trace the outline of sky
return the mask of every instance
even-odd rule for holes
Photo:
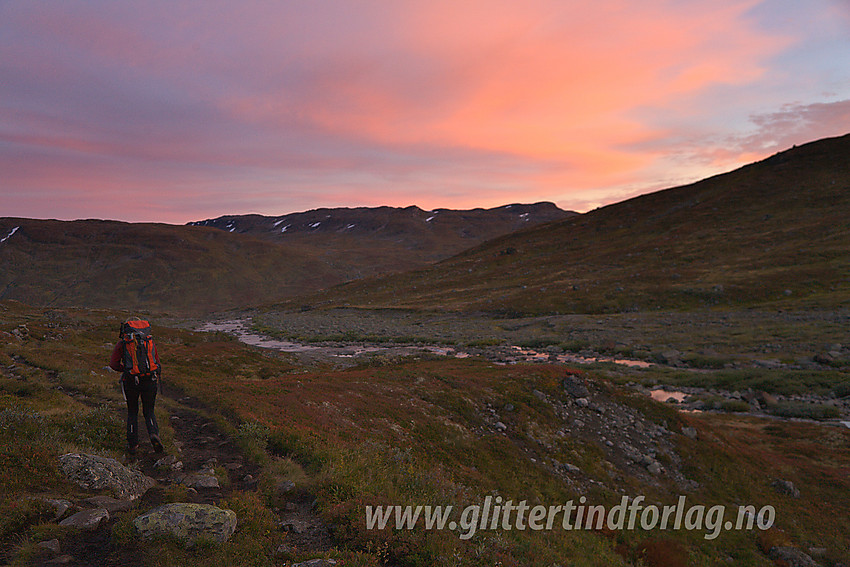
[[[695,181],[763,158],[797,144],[850,133],[850,0],[514,0],[316,0],[164,1],[0,0],[0,216],[65,219],[89,218],[181,223],[229,214],[259,213],[272,216],[322,207],[418,205],[424,209],[493,207],[511,203],[546,201],[582,212],[647,192]]]

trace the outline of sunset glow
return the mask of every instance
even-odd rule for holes
[[[681,0],[568,2],[542,0],[515,2],[420,2],[106,2],[0,2],[0,215],[42,218],[106,218],[180,223],[219,215],[255,212],[272,215],[327,206],[406,206],[466,208],[545,200],[582,211],[641,193],[707,177],[804,142],[850,132],[850,4],[841,0]],[[128,208],[126,195],[144,195]]]

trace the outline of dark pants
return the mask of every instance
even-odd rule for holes
[[[148,378],[140,378],[137,383],[135,378],[127,373],[122,378],[122,385],[127,406],[127,436],[128,446],[132,448],[138,446],[138,421],[139,401],[141,397],[144,419],[149,437],[158,437],[159,432],[155,416],[154,408],[158,383],[156,379]]]

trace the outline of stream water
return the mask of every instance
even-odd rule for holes
[[[241,342],[254,346],[293,353],[301,353],[344,358],[351,358],[366,354],[409,355],[424,351],[437,355],[464,358],[471,356],[469,352],[446,346],[430,345],[371,345],[330,343],[326,344],[312,344],[274,339],[256,334],[250,328],[250,321],[245,319],[214,322],[207,322],[196,330],[210,332],[223,332],[236,336]],[[551,362],[587,364],[601,362],[607,362],[641,368],[648,367],[652,364],[644,361],[621,359],[606,357],[591,358],[568,353],[550,353],[517,346],[491,348],[495,358],[506,359],[510,362]]]

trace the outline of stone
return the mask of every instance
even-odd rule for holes
[[[47,550],[51,552],[57,556],[60,552],[60,543],[58,539],[52,539],[50,540],[42,541],[37,544],[37,547]]]
[[[161,458],[154,463],[154,467],[159,469],[162,468],[169,468],[177,462],[177,457],[173,455],[168,455]]]
[[[70,555],[64,554],[66,555],[61,555],[47,562],[47,564],[54,565],[68,564],[74,562],[74,557]]]
[[[61,521],[59,525],[63,527],[67,527],[90,531],[96,530],[102,522],[109,520],[109,512],[103,508],[95,508],[97,509],[84,510],[75,514]]]
[[[94,496],[84,500],[85,503],[95,508],[104,508],[111,514],[113,514],[130,510],[135,504],[135,502],[131,500],[121,500],[109,497],[110,496]]]
[[[217,477],[205,474],[196,474],[187,475],[183,482],[184,485],[190,488],[201,489],[212,489],[221,488]]]
[[[590,404],[589,400],[585,397],[581,397],[575,400],[576,405],[582,408],[587,408]]]
[[[507,427],[503,422],[499,421],[494,426],[496,430],[502,432],[506,431]]]
[[[580,378],[568,375],[564,377],[562,384],[564,391],[574,398],[587,398],[590,394],[589,390]]]
[[[657,461],[653,461],[652,463],[647,466],[647,471],[654,475],[658,475],[661,474],[662,470],[663,470],[661,466]]]
[[[129,469],[114,459],[93,455],[70,453],[59,456],[60,469],[65,476],[72,482],[86,490],[95,491],[107,489],[113,492],[114,496],[120,499],[136,500],[155,484],[155,480],[139,472]]]
[[[670,349],[669,350],[665,350],[659,353],[657,356],[658,361],[664,364],[676,365],[681,363],[681,354],[678,350]]]
[[[777,493],[786,495],[795,498],[799,498],[801,492],[794,485],[791,481],[780,479],[775,479],[771,484],[771,485]]]
[[[336,565],[338,563],[332,559],[313,559],[306,561],[293,564],[292,567],[328,567]]]
[[[697,430],[693,427],[683,427],[681,428],[682,434],[691,439],[692,439],[696,440],[698,436]]]
[[[136,518],[133,523],[138,532],[145,538],[149,538],[155,535],[170,534],[191,545],[200,539],[213,540],[219,542],[225,542],[231,537],[237,527],[237,516],[233,511],[206,504],[182,503],[170,503],[158,507]]]
[[[71,502],[65,499],[60,499],[37,497],[33,497],[33,499],[44,503],[52,508],[54,515],[54,521],[58,521],[70,510],[73,505]]]
[[[295,489],[296,485],[293,481],[289,480],[283,480],[276,485],[276,491],[278,495],[283,495],[288,493]]]
[[[577,473],[582,472],[580,468],[572,464],[568,463],[564,463],[560,465],[560,467],[563,471],[571,473]]]
[[[769,549],[769,557],[777,562],[781,561],[789,567],[819,567],[819,564],[811,557],[798,548],[790,547],[782,547],[778,546]]]

